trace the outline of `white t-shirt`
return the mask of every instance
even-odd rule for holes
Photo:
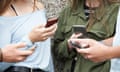
[[[6,46],[8,44],[23,42],[24,42],[28,45],[24,48],[21,48],[21,50],[26,50],[30,48],[34,45],[36,46],[34,53],[26,58],[27,59],[21,62],[12,63],[0,62],[0,72],[2,72],[8,67],[11,65],[14,66],[21,66],[31,68],[38,68],[44,70],[44,71],[53,72],[53,67],[52,63],[51,50],[50,46],[51,46],[50,38],[48,38],[48,39],[44,41],[36,42],[33,44],[32,43],[28,37],[29,32],[33,29],[33,27],[37,26],[41,24],[46,24],[47,19],[46,17],[46,13],[45,9],[40,9],[40,10],[30,13],[19,16],[7,17],[0,16],[0,48],[4,48],[4,46]]]
[[[119,46],[120,44],[120,9],[119,7],[118,19],[117,19],[116,32],[113,42],[113,46]],[[114,58],[116,59],[112,59],[111,62],[111,67],[110,72],[120,72],[120,58]]]

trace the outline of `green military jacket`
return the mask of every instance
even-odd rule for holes
[[[59,18],[58,24],[58,28],[55,34],[52,47],[53,56],[54,58],[55,68],[55,70],[57,65],[57,68],[61,66],[58,66],[62,64],[62,65],[60,69],[64,69],[60,71],[57,72],[69,72],[71,71],[72,60],[73,62],[74,57],[77,57],[77,60],[76,60],[74,72],[109,72],[110,66],[110,61],[101,62],[99,63],[95,63],[82,57],[83,56],[79,54],[73,50],[74,51],[69,52],[68,49],[67,41],[73,33],[73,31],[72,26],[77,24],[78,25],[87,25],[88,23],[88,19],[87,21],[86,17],[84,13],[84,10],[83,5],[79,5],[81,6],[74,12],[72,11],[70,7],[65,8],[61,13],[60,17]],[[118,9],[118,5],[116,4],[106,5],[105,8],[106,12],[102,15],[97,14],[99,15],[98,16],[95,21],[92,27],[87,32],[89,37],[93,39],[95,39],[99,41],[113,36],[115,31],[115,27],[117,18]],[[54,71],[56,72],[58,71]]]

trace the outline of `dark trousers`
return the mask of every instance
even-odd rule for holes
[[[25,67],[17,66],[12,66],[10,67],[3,72],[46,72],[40,69],[34,69]]]

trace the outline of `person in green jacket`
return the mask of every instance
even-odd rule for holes
[[[54,71],[57,72],[109,72],[110,68],[110,60],[98,63],[95,63],[89,60],[84,58],[83,56],[78,53],[77,52],[74,48],[71,48],[69,41],[72,38],[76,38],[81,35],[79,34],[74,34],[72,26],[75,25],[84,25],[86,26],[86,30],[89,38],[91,38],[101,42],[101,41],[109,38],[113,36],[115,32],[115,28],[117,17],[119,5],[117,3],[113,3],[108,0],[70,0],[71,4],[64,9],[61,13],[59,17],[58,26],[58,28],[54,36],[52,47],[55,69],[58,69]]]

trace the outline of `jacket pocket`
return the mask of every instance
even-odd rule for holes
[[[65,26],[64,32],[65,34],[73,31],[72,28],[72,26]]]

